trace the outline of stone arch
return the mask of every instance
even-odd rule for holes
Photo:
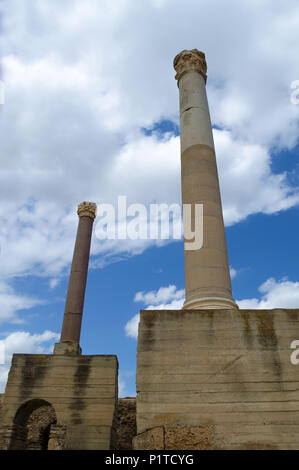
[[[56,424],[57,422],[56,414],[53,406],[48,402],[42,399],[33,399],[26,402],[20,406],[15,415],[14,422],[14,427],[10,444],[10,449],[15,450],[47,450],[50,434],[51,426]]]

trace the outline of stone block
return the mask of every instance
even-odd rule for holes
[[[133,440],[133,446],[134,450],[164,450],[164,429],[161,425],[161,427],[156,427],[148,430],[142,433],[137,435]]]
[[[165,449],[170,450],[208,450],[212,448],[211,437],[211,427],[207,426],[208,427],[182,427],[165,427]]]
[[[53,355],[14,354],[9,374],[2,409],[2,415],[0,437],[0,446],[7,448],[34,448],[46,444],[38,438],[39,432],[37,428],[31,432],[27,432],[30,421],[30,416],[36,415],[34,421],[39,425],[42,431],[48,433],[48,445],[52,449],[63,448],[73,450],[104,450],[116,448],[116,428],[118,393],[118,362],[116,356],[86,356],[78,354],[64,354],[62,350],[58,353]],[[48,423],[49,412],[52,417]]]
[[[290,358],[293,351],[290,346],[293,340],[299,339],[299,309],[247,310],[212,309],[208,310],[142,311],[140,317],[137,359],[137,444],[142,435],[148,441],[153,429],[164,429],[165,448],[182,449],[194,449],[197,443],[216,449],[263,448],[293,449],[299,435],[299,410],[298,379],[299,365],[292,364]],[[214,430],[211,436],[206,434],[200,442],[202,431]]]

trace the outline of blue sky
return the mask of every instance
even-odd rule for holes
[[[234,297],[242,308],[299,307],[298,240],[299,180],[298,155],[299,105],[291,102],[291,82],[299,80],[298,47],[299,6],[297,1],[213,0],[153,0],[138,3],[131,0],[101,1],[12,0],[0,4],[2,19],[1,51],[6,100],[0,107],[0,306],[0,340],[5,343],[6,364],[0,366],[0,394],[4,389],[12,352],[50,353],[61,329],[68,278],[77,225],[76,205],[83,200],[115,204],[118,195],[126,195],[129,203],[180,203],[180,169],[177,86],[172,65],[173,58],[181,49],[196,48],[205,51],[208,65],[207,91],[214,131]],[[123,396],[135,395],[136,329],[140,308],[181,308],[184,294],[183,246],[181,240],[160,245],[153,241],[100,241],[94,234],[83,321],[81,343],[84,354],[117,354],[120,366],[120,391]]]

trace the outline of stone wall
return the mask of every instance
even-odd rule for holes
[[[129,397],[125,398],[118,399],[118,412],[117,435],[117,450],[131,450],[133,447],[133,439],[136,435],[136,397]]]
[[[299,339],[299,310],[276,309],[255,311],[245,310],[194,310],[172,311],[142,311],[139,326],[137,365],[137,437],[134,441],[135,449],[253,449],[258,448],[299,449],[299,367],[290,363],[290,344],[295,339]]]
[[[66,430],[56,425],[56,418],[54,409],[50,406],[42,406],[31,413],[27,423],[27,435],[26,450],[45,450],[43,439],[44,430],[50,425],[50,434],[47,436],[49,440],[48,445],[48,450],[62,450],[65,446]],[[121,450],[131,450],[133,439],[136,435],[136,397],[127,397],[118,399],[118,414],[116,430],[117,438],[116,449]],[[2,403],[4,399],[4,394],[0,395],[0,427],[1,425],[1,413]]]
[[[79,356],[14,354],[9,375],[2,410],[2,418],[0,424],[0,448],[23,448],[29,445],[38,447],[38,426],[34,428],[33,423],[40,423],[40,429],[50,433],[51,448],[61,448],[63,441],[65,449],[103,449],[116,448],[117,393],[118,373],[118,365],[116,356]],[[54,409],[55,415],[46,424],[46,430],[44,425]],[[45,437],[43,433],[40,437],[40,446]]]
[[[1,424],[1,416],[3,404],[4,398],[4,394],[0,394],[0,426]]]

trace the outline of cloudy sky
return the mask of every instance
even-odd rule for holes
[[[129,203],[180,203],[180,174],[178,94],[172,63],[174,56],[183,49],[197,48],[205,52],[208,65],[207,87],[218,163],[234,297],[242,308],[299,307],[298,238],[299,168],[298,164],[299,138],[299,95],[291,86],[299,77],[299,5],[297,0],[145,0],[1,0],[0,4],[1,18],[1,76],[5,89],[5,103],[0,106],[0,339],[5,346],[5,364],[0,367],[0,391],[4,389],[12,352],[50,352],[59,335],[77,222],[76,205],[83,200],[115,204],[119,195],[125,195]],[[81,345],[85,354],[118,354],[121,395],[135,395],[136,332],[140,308],[181,308],[184,297],[183,247],[181,241],[161,242],[153,240],[98,240],[94,233],[85,307]]]

